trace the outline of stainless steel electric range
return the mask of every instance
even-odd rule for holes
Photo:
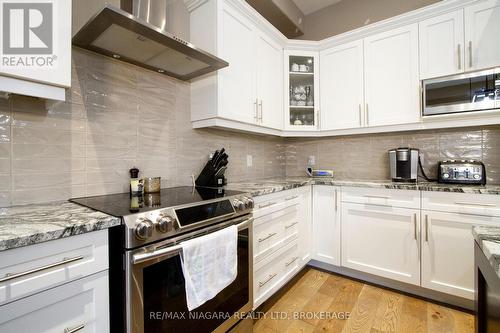
[[[109,251],[110,271],[109,275],[110,299],[111,332],[143,333],[224,332],[231,330],[252,307],[252,217],[253,201],[251,195],[245,192],[231,191],[219,188],[189,187],[163,188],[160,193],[141,197],[132,197],[127,193],[71,199],[71,201],[114,216],[122,217],[122,225],[109,230]],[[235,281],[210,300],[196,309],[188,311],[186,302],[184,278],[181,263],[181,241],[202,236],[232,225],[238,225],[238,272]]]

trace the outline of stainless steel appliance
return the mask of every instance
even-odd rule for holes
[[[423,104],[423,116],[429,116],[465,112],[480,111],[500,109],[500,68],[492,69],[426,80],[423,81]]]
[[[461,160],[459,161],[452,160],[440,161],[438,165],[438,183],[465,184],[471,184],[486,185],[486,172],[484,164],[482,162],[473,160]]]
[[[176,16],[168,14],[174,9],[169,0],[120,0],[120,9],[110,5],[104,0],[97,0],[93,1],[73,1],[73,13],[78,14],[92,12],[96,12],[72,39],[73,45],[110,57],[183,80],[188,80],[222,68],[228,66],[227,62],[166,31],[169,21]],[[77,25],[81,17],[74,17]]]
[[[252,277],[253,268],[252,241],[252,217],[253,201],[250,194],[237,191],[229,191],[222,188],[178,187],[161,190],[158,204],[154,207],[143,206],[130,212],[130,197],[128,193],[75,199],[70,201],[116,216],[122,217],[123,222],[121,226],[110,229],[110,288],[111,332],[144,333],[183,332],[225,332],[235,325],[245,325],[240,320],[242,314],[250,312],[253,306]],[[187,310],[184,279],[181,263],[181,241],[202,236],[232,225],[238,225],[238,266],[236,279],[212,299],[191,312]]]
[[[389,159],[390,171],[391,177],[393,181],[408,182],[416,182],[418,175],[418,168],[419,150],[411,148],[397,148],[388,151]]]

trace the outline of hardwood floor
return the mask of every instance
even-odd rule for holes
[[[306,272],[268,309],[256,314],[261,318],[255,322],[254,333],[308,332],[416,332],[461,332],[466,333],[474,331],[474,317],[470,314],[391,291],[308,267]]]

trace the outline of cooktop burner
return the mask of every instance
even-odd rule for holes
[[[129,193],[116,194],[88,197],[76,198],[70,199],[70,201],[117,217],[123,217],[128,215],[140,213],[171,207],[191,204],[199,202],[200,204],[204,201],[244,194],[245,192],[217,188],[197,187],[184,186],[182,187],[166,188],[157,193],[145,194],[139,197],[130,197]]]

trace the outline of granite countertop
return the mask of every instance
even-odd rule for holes
[[[497,274],[500,279],[500,227],[486,226],[474,226],[472,231],[474,238],[479,245],[488,260]]]
[[[399,182],[393,182],[389,180],[383,181],[337,180],[330,178],[291,177],[293,178],[277,178],[263,179],[257,182],[239,182],[229,183],[227,186],[228,189],[235,189],[249,192],[254,196],[259,196],[291,189],[308,185],[328,185],[335,186],[358,187],[378,188],[431,191],[462,193],[479,194],[487,194],[500,195],[500,185],[488,185],[484,186],[470,185],[460,185],[440,184],[433,182],[403,183]]]
[[[16,206],[5,208],[0,208],[0,251],[11,249],[66,237],[109,228],[121,224],[121,219],[72,203],[65,201],[57,202]]]

